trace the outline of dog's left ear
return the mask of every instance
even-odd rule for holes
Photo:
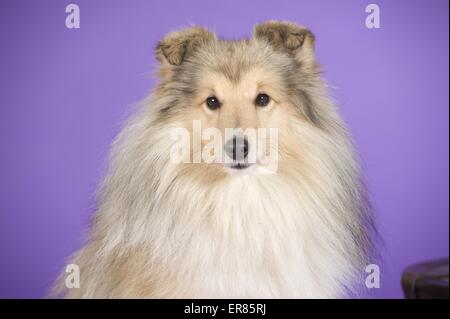
[[[172,32],[164,37],[158,44],[156,48],[156,57],[159,63],[159,68],[158,73],[160,78],[164,79],[168,79],[172,76],[174,68],[182,64],[186,59],[192,55],[202,47],[213,44],[216,40],[215,34],[204,28],[194,26],[183,30]]]
[[[313,34],[306,28],[290,22],[282,21],[275,21],[273,20],[254,26],[254,37],[256,40],[265,41],[271,45],[277,50],[285,51],[292,54],[296,59],[300,61],[302,65],[313,70],[315,70],[317,66],[315,60],[314,46],[315,38]]]
[[[201,27],[191,27],[181,31],[173,32],[168,35],[158,43],[156,50],[156,56],[159,62],[163,63],[167,62],[171,65],[180,65],[188,56],[196,51],[200,47],[215,41],[216,38],[214,34],[207,30]]]

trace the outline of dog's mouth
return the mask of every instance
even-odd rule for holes
[[[245,174],[243,175],[251,174],[256,166],[254,163],[238,162],[234,162],[226,165],[224,165],[229,174],[234,175],[240,175]]]
[[[245,163],[236,163],[229,166],[229,167],[233,169],[242,170],[247,168],[251,166],[251,164]]]

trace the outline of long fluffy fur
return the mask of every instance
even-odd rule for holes
[[[150,98],[145,101],[140,111],[131,118],[113,144],[109,169],[100,191],[99,204],[88,243],[70,261],[79,265],[81,272],[81,288],[65,289],[63,273],[55,291],[70,298],[334,298],[349,296],[361,282],[361,275],[370,255],[372,223],[370,213],[365,203],[361,174],[348,133],[313,64],[297,63],[291,55],[273,45],[274,36],[267,38],[275,21],[256,29],[256,40],[232,43],[212,39],[209,33],[195,46],[183,46],[178,33],[170,36],[160,44],[159,54],[161,83]],[[173,164],[168,157],[173,143],[169,138],[171,128],[182,125],[183,107],[176,107],[179,96],[189,95],[190,85],[195,82],[184,73],[191,67],[201,74],[211,60],[227,59],[220,57],[218,48],[225,45],[243,56],[247,50],[255,66],[260,62],[272,67],[285,80],[286,95],[294,96],[304,107],[287,127],[279,127],[279,145],[280,166],[277,174],[240,176],[229,176],[205,165]],[[289,41],[287,49],[297,48],[296,42]],[[197,52],[189,52],[202,45],[208,49]],[[282,23],[274,26],[278,30],[287,26]],[[166,59],[164,54],[181,54]],[[198,37],[198,29],[194,36],[190,35],[189,41]],[[178,47],[169,46],[176,39]],[[176,52],[181,47],[184,52]]]

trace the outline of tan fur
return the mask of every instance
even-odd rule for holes
[[[160,83],[151,97],[143,102],[141,110],[131,118],[113,144],[109,170],[100,190],[99,204],[88,243],[70,261],[80,265],[82,286],[78,289],[64,289],[64,273],[55,292],[74,298],[331,298],[347,296],[357,284],[369,256],[371,217],[365,206],[359,168],[348,133],[318,74],[314,54],[314,36],[306,29],[291,23],[271,21],[255,27],[253,39],[231,42],[219,40],[211,32],[197,27],[170,34],[157,47]],[[275,174],[229,175],[220,163],[211,164],[173,163],[168,156],[174,143],[169,137],[174,128],[183,127],[192,133],[193,120],[200,121],[203,129],[214,126],[223,132],[227,128],[277,128],[279,136],[279,167]],[[254,105],[255,96],[262,91],[272,97],[269,106],[259,108]],[[204,101],[211,95],[217,96],[222,103],[219,110],[209,110]]]

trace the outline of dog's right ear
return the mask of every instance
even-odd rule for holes
[[[212,33],[205,29],[200,27],[192,27],[187,29],[170,33],[158,43],[156,50],[156,57],[161,64],[179,65],[200,46],[208,44],[216,40],[216,36]]]

